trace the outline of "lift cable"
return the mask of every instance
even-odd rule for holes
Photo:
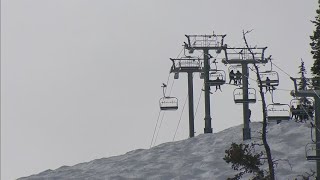
[[[186,96],[184,104],[182,109],[178,123],[174,134],[172,142],[173,141],[174,141],[179,127],[182,117],[186,103],[188,99],[188,93],[187,96]]]
[[[159,111],[156,123],[153,134],[150,146],[149,148],[151,148],[153,143],[154,137],[157,127],[159,119],[161,114],[161,110],[159,110]]]
[[[311,127],[312,125],[311,130],[311,139],[315,144],[315,140],[314,142],[312,132],[312,127],[314,127],[315,127],[316,131],[320,132],[318,131],[320,131],[318,127],[316,126],[311,122],[310,121]],[[291,77],[293,76],[291,76],[285,71],[275,64],[273,62],[273,66],[274,65],[280,70],[288,76]],[[315,121],[314,120],[309,114],[306,110],[305,107],[302,106],[302,108],[307,115],[308,115],[309,119],[311,119],[311,121]],[[312,89],[313,91],[320,100],[320,97],[318,93],[313,89]]]
[[[157,131],[153,145],[154,146],[155,145],[160,131],[162,124],[163,118],[164,120],[165,110],[162,115],[162,117],[159,124],[158,131]]]
[[[275,66],[280,70],[288,76],[291,77],[293,77],[289,75],[291,74],[289,74],[285,71],[275,64],[273,62],[274,67]],[[312,88],[313,91],[320,100],[320,97],[318,93],[313,89]],[[319,86],[314,86],[317,87]]]
[[[318,93],[313,89],[314,92],[319,99],[320,99],[320,97]]]
[[[198,111],[198,109],[200,102],[203,90],[202,92],[202,90],[201,88],[200,94],[198,100],[197,107],[196,105],[195,117],[195,119]]]
[[[160,121],[158,130],[156,134],[155,139],[153,144],[155,145],[158,137],[158,135],[160,131],[164,117],[164,116],[166,112],[167,111],[164,111]],[[169,93],[169,95],[170,97],[173,87],[175,81],[173,79]]]
[[[158,116],[156,122],[152,137],[150,145],[150,149],[151,148],[154,140],[155,135],[159,121],[159,119],[161,114],[161,110],[159,110]],[[170,72],[167,79],[167,85],[169,82],[170,76]],[[165,94],[167,89],[164,91],[164,95]]]
[[[272,63],[272,64],[280,70],[288,76],[291,77],[293,76],[291,76],[286,72],[278,66],[276,64]]]
[[[210,57],[212,55],[208,54],[207,54],[197,49],[195,50],[198,51],[203,55],[206,55]],[[257,82],[257,80],[251,78],[245,75],[243,75],[249,79],[254,81]],[[231,67],[236,67],[233,65],[228,63]],[[215,58],[213,59],[216,59],[218,55],[218,53]],[[236,86],[241,87],[240,85],[236,85]],[[213,61],[210,65],[213,63],[214,63]],[[235,49],[234,51],[236,52]],[[227,84],[229,83],[224,83]],[[231,85],[230,83],[229,85]]]
[[[155,145],[157,139],[162,123],[162,122],[164,118],[165,113],[164,111],[159,125],[158,132],[157,129],[158,125],[160,116],[161,114],[161,110],[159,110],[159,112],[156,123],[153,134],[150,146],[151,149],[153,143]],[[169,95],[170,97],[173,88],[174,82],[174,78],[173,80],[170,88]],[[181,54],[183,52],[184,48],[182,48],[177,57],[178,58]],[[170,73],[169,73],[166,84],[168,84],[169,83]],[[167,88],[164,93],[165,95],[167,91]],[[156,130],[157,131],[156,138],[155,136]]]

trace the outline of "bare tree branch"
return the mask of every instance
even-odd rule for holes
[[[266,137],[267,131],[267,119],[266,106],[265,97],[262,88],[262,83],[261,79],[259,75],[259,71],[258,67],[255,62],[257,62],[255,58],[255,55],[252,50],[251,50],[246,38],[246,34],[250,33],[252,30],[245,32],[243,29],[243,37],[245,44],[249,51],[252,56],[254,62],[253,64],[256,70],[256,73],[259,84],[259,91],[262,101],[263,122],[262,133],[262,140],[265,148],[269,170],[269,175],[271,180],[275,180],[274,164],[272,158],[271,151],[270,147],[267,142],[267,135]]]

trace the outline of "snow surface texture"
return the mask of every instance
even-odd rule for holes
[[[63,166],[55,170],[47,170],[39,174],[19,179],[20,180],[79,180],[85,179],[92,180],[122,180],[126,179],[135,180],[149,179],[154,180],[166,180],[173,179],[177,180],[202,179],[206,180],[211,179],[223,180],[233,176],[236,172],[222,159],[225,154],[225,150],[229,148],[232,142],[242,143],[242,125],[229,128],[214,134],[202,134],[190,139],[174,142],[165,143],[146,150],[140,149],[129,152],[123,155],[107,158],[98,159],[85,163],[78,164],[74,166]],[[301,124],[289,121],[278,124],[272,123],[268,125],[268,142],[272,150],[273,159],[286,159],[290,161],[291,166],[285,161],[279,161],[276,170],[276,180],[287,179],[291,179],[310,171],[310,169],[315,169],[315,162],[308,162],[305,157],[305,145],[311,141],[310,134],[310,124]],[[252,136],[252,140],[245,142],[259,141],[260,134],[257,132],[261,130],[261,123],[251,123]],[[249,179],[250,176],[246,176],[242,179]]]

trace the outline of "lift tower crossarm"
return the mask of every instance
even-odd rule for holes
[[[241,64],[245,63],[247,64],[262,63],[264,64],[268,62],[268,58],[265,58],[265,49],[266,51],[267,47],[262,47],[256,48],[258,47],[255,47],[251,48],[225,48],[225,56],[226,58],[221,61],[225,64]],[[252,55],[247,51],[253,51],[256,56],[255,55],[255,59],[253,59]],[[231,50],[235,52],[231,52],[228,50]],[[233,57],[229,57],[230,54]],[[237,50],[240,50],[238,53]]]
[[[196,72],[201,72],[203,71],[202,66],[203,68],[203,59],[196,57],[186,56],[188,57],[174,58],[170,58],[173,64],[170,70],[170,73],[174,73],[176,74],[183,73],[187,73],[188,75],[188,92],[189,110],[189,138],[194,137],[194,109],[193,90],[193,73]]]
[[[201,59],[197,57],[184,57],[180,58],[170,58],[173,64],[171,68],[170,73],[178,73],[182,72],[185,73],[192,72],[190,73],[197,72],[202,72],[203,64],[203,59]]]
[[[217,50],[215,51],[220,54],[221,50],[224,50],[226,46],[224,46],[224,39],[226,35],[215,35],[214,33],[211,35],[184,35],[187,37],[188,43],[183,43],[185,44],[185,48],[189,50],[189,53],[193,53],[194,50],[200,50],[203,52],[204,64],[203,62],[204,83],[204,87],[205,109],[205,124],[204,133],[212,133],[211,119],[210,108],[210,92],[209,77],[210,65],[209,61],[211,57],[209,53],[209,50]]]
[[[212,50],[216,49],[217,50],[223,48],[222,46],[224,42],[224,37],[225,39],[226,35],[218,35],[212,34],[214,35],[184,35],[187,37],[188,41],[188,43],[185,43],[187,49],[199,50],[203,50],[203,48],[208,48]]]

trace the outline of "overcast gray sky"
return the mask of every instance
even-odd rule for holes
[[[273,56],[274,63],[293,76],[297,75],[300,58],[305,60],[308,72],[313,61],[310,54],[309,38],[314,28],[311,22],[316,14],[317,0],[219,0],[135,0],[2,0],[1,7],[1,164],[1,179],[13,179],[66,165],[70,165],[99,158],[117,155],[139,148],[149,148],[159,110],[158,101],[162,94],[161,83],[166,82],[171,64],[169,57],[176,57],[181,50],[186,34],[210,34],[213,30],[218,34],[227,34],[225,41],[229,46],[243,46],[241,30],[255,30],[247,36],[251,45],[268,46],[267,54]],[[212,108],[212,124],[214,132],[242,123],[242,107],[233,103],[232,94],[234,87],[225,85],[222,93],[215,93],[211,96]],[[165,114],[156,144],[172,141],[182,108],[178,111]],[[186,75],[181,75],[179,80],[175,81],[172,94],[178,97],[182,106],[187,93],[187,82]],[[177,135],[176,140],[188,138],[188,118],[185,110]],[[203,98],[202,97],[196,119],[196,134],[203,133]],[[278,70],[280,77],[280,88],[288,90],[294,88],[287,75]],[[290,103],[289,91],[277,91],[274,96],[278,102]],[[195,73],[194,95],[197,103],[201,91],[202,81]],[[253,120],[261,120],[260,104],[251,105]],[[219,67],[227,71],[227,67],[219,63]]]

